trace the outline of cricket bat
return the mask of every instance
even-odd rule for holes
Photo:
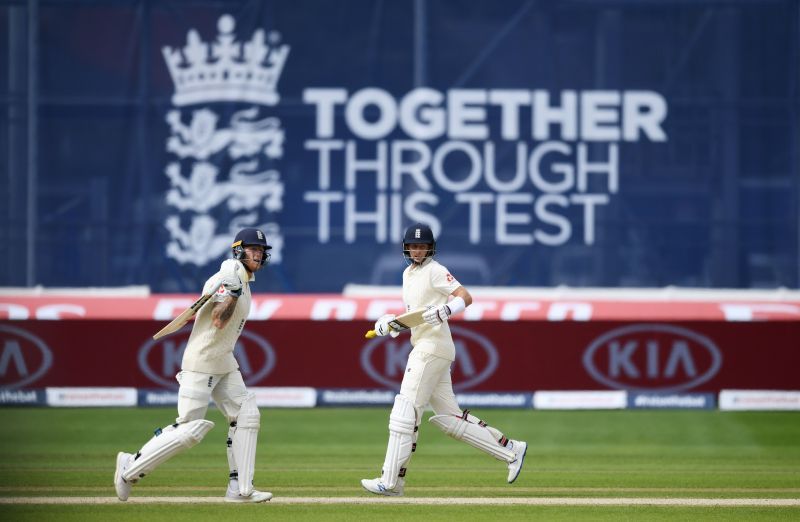
[[[153,335],[153,339],[155,340],[175,332],[182,328],[208,301],[214,295],[221,285],[218,285],[212,293],[202,295],[202,296],[193,303],[190,307],[185,310],[157,333]]]
[[[398,332],[404,331],[422,324],[426,321],[421,317],[428,307],[422,307],[397,316],[393,320],[388,323],[391,329]],[[377,336],[376,330],[370,330],[365,334],[365,338],[370,339]]]

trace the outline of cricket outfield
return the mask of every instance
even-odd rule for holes
[[[201,520],[234,516],[238,520],[356,520],[416,516],[436,520],[489,518],[518,520],[536,518],[572,520],[664,519],[685,518],[712,520],[787,520],[800,518],[800,414],[795,412],[642,411],[585,411],[481,410],[474,413],[530,444],[525,466],[515,485],[505,484],[506,466],[464,444],[446,437],[425,420],[408,473],[405,498],[374,497],[361,489],[359,479],[378,477],[386,444],[388,408],[312,409],[262,409],[262,426],[257,457],[255,486],[275,493],[272,502],[256,505],[229,505],[221,502],[227,476],[224,418],[213,408],[208,418],[218,424],[199,445],[169,461],[135,487],[129,503],[117,501],[112,483],[116,451],[140,448],[155,428],[171,423],[176,413],[172,408],[97,409],[42,409],[4,408],[0,410],[0,519],[9,520]]]

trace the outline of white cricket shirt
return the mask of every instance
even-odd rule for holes
[[[230,293],[222,286],[204,307],[203,306],[196,316],[190,337],[182,359],[182,369],[186,370],[212,374],[223,374],[237,370],[239,366],[233,354],[236,343],[242,331],[248,316],[251,304],[251,295],[249,283],[255,280],[255,275],[251,273],[248,281],[243,280],[242,294],[237,301],[232,317],[224,328],[218,329],[213,325],[212,316],[213,304],[224,300]],[[206,281],[204,289],[220,276],[221,270]],[[229,263],[235,260],[228,260],[223,263]],[[242,267],[241,272],[246,273]]]
[[[430,257],[420,265],[411,264],[403,271],[403,298],[407,311],[426,306],[438,306],[449,302],[449,295],[462,285],[449,273],[446,268]],[[433,354],[451,361],[455,361],[455,348],[447,321],[439,325],[434,326],[426,323],[411,329],[411,342],[414,350]]]

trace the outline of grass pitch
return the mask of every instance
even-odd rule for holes
[[[417,516],[432,520],[473,519],[617,520],[621,519],[800,520],[800,412],[644,411],[580,411],[482,410],[473,412],[513,438],[525,439],[530,444],[525,466],[516,484],[507,485],[505,465],[460,442],[448,438],[425,420],[407,478],[406,505],[369,495],[361,489],[359,479],[378,477],[385,452],[389,408],[319,409],[263,409],[256,469],[255,487],[274,492],[274,502],[257,505],[232,505],[207,502],[224,494],[228,472],[225,448],[227,425],[217,410],[211,408],[208,418],[217,424],[201,444],[171,460],[134,487],[131,503],[116,502],[112,481],[117,450],[135,451],[150,437],[153,429],[174,421],[175,409],[36,409],[0,408],[0,520],[201,520],[234,517],[238,520],[370,520]],[[57,505],[19,503],[43,498],[70,497]],[[794,505],[758,505],[766,499]],[[153,504],[138,502],[155,498],[172,497]]]

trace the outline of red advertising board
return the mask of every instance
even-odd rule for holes
[[[537,297],[534,291],[527,297],[474,296],[474,301],[456,321],[474,321],[497,320],[513,322],[521,320],[634,321],[761,321],[800,321],[800,298],[773,299],[717,298],[661,298],[659,292],[647,293],[649,297],[629,298],[598,297],[565,292],[562,298]],[[109,319],[132,320],[139,319],[168,321],[190,306],[199,296],[183,294],[162,294],[144,297],[91,297],[84,295],[16,295],[0,295],[0,320],[80,320]],[[374,320],[386,313],[401,313],[404,309],[402,299],[398,293],[373,297],[351,297],[338,294],[254,294],[249,320],[336,320],[341,321]]]
[[[634,389],[657,391],[717,391],[724,388],[772,389],[800,389],[800,321],[725,322],[721,321],[645,322],[619,321],[456,321],[451,325],[458,353],[452,376],[457,391],[509,391]],[[154,342],[150,336],[164,324],[160,321],[132,320],[26,321],[0,321],[0,388],[41,388],[49,386],[128,386],[140,388],[175,388],[174,376],[179,370],[182,351],[190,328]],[[236,352],[246,382],[252,386],[308,386],[322,388],[393,388],[400,383],[409,346],[407,333],[398,338],[364,339],[363,334],[372,324],[367,321],[270,320],[248,322]]]

